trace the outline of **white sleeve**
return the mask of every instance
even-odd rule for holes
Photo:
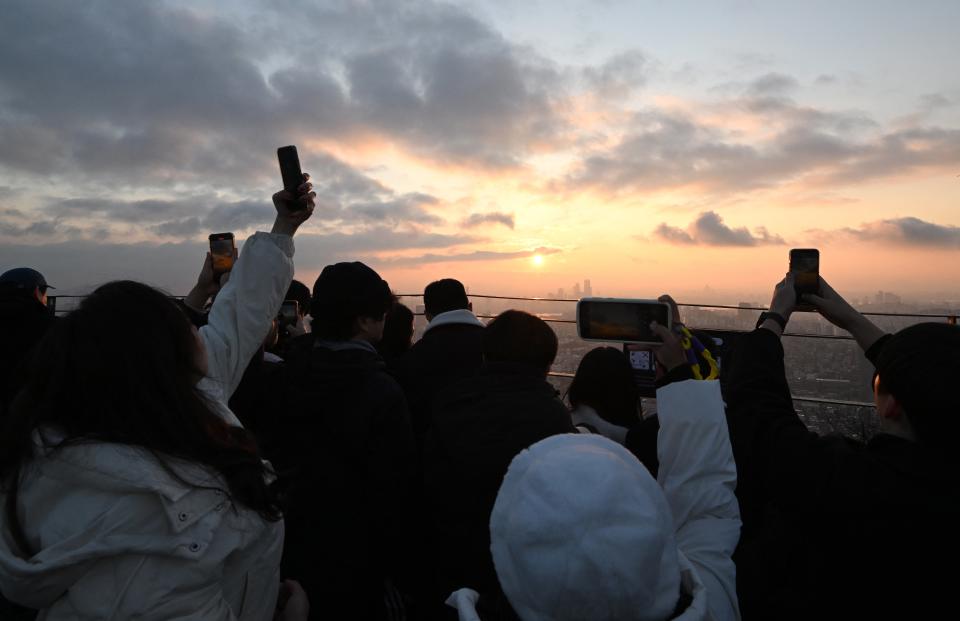
[[[199,329],[207,350],[208,372],[202,383],[202,388],[226,402],[236,389],[248,364],[268,333],[272,319],[276,317],[293,277],[293,264],[294,244],[291,236],[258,232],[246,241],[231,274],[229,281],[217,295],[209,313],[207,325]]]
[[[737,477],[719,383],[715,381],[689,380],[668,385],[656,391],[660,429],[657,442],[659,463],[658,480],[670,506],[675,522],[677,546],[695,567],[706,588],[709,607],[713,618],[719,620],[740,619],[736,589],[736,570],[731,557],[739,540],[741,521],[735,490]]]

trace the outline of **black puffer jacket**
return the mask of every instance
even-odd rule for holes
[[[537,441],[556,434],[576,433],[568,411],[541,371],[523,366],[489,363],[478,375],[455,384],[438,396],[431,430],[427,433],[426,454],[426,486],[433,523],[434,538],[432,548],[438,573],[437,588],[440,594],[461,587],[470,587],[485,594],[498,592],[499,588],[490,552],[489,519],[500,486],[511,461],[521,451]]]
[[[385,372],[383,362],[374,350],[358,344],[336,350],[304,342],[300,350],[290,354],[285,364],[274,375],[276,407],[267,418],[261,416],[253,424],[264,452],[278,471],[286,525],[286,539],[282,567],[284,575],[302,581],[311,601],[311,618],[377,618],[382,615],[384,577],[402,577],[409,558],[411,488],[414,468],[415,450],[405,399],[397,382]]]

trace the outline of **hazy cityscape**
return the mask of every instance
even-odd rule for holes
[[[821,433],[837,432],[857,438],[867,438],[876,430],[877,422],[872,413],[872,367],[854,341],[843,331],[828,323],[815,313],[797,313],[791,318],[784,344],[786,369],[798,413],[811,430]],[[550,380],[563,396],[582,357],[593,348],[605,344],[579,339],[575,323],[576,302],[580,297],[604,296],[604,292],[595,290],[589,278],[529,299],[487,297],[492,294],[470,294],[475,313],[486,321],[505,310],[514,308],[528,311],[548,321],[559,337],[559,351]],[[853,296],[850,301],[863,313],[878,313],[870,318],[886,331],[894,332],[911,324],[926,321],[955,321],[960,309],[958,301],[908,300],[894,292],[879,291],[872,295]],[[752,330],[764,304],[757,299],[713,306],[686,305],[683,299],[679,300],[683,322],[693,329],[735,331]],[[426,324],[421,296],[406,294],[400,300],[416,312],[414,340],[419,338]],[[73,307],[80,298],[66,296],[52,301],[59,315]]]
[[[858,438],[867,438],[876,431],[877,423],[872,411],[872,367],[854,341],[843,331],[828,323],[815,313],[796,313],[790,320],[787,336],[783,339],[786,369],[798,413],[811,430],[821,433],[835,432]],[[581,297],[602,296],[603,292],[594,291],[590,278],[580,283],[548,292],[540,298],[524,300],[471,296],[475,312],[482,318],[488,319],[507,309],[517,308],[536,314],[550,323],[559,337],[559,351],[550,380],[563,395],[583,355],[603,343],[582,340],[578,337],[575,322],[575,301]],[[908,325],[924,321],[956,321],[958,305],[948,302],[910,302],[893,292],[879,291],[874,295],[854,298],[850,301],[862,312],[895,314],[871,316],[872,320],[887,331],[894,332]],[[685,305],[679,300],[683,322],[694,329],[744,331],[752,330],[765,303],[747,300],[736,304],[737,308],[721,308]],[[417,312],[415,339],[419,337],[426,323],[422,315],[422,301],[415,296],[407,296],[401,300]]]

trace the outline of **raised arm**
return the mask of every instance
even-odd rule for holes
[[[706,587],[710,611],[713,619],[739,619],[735,567],[731,557],[739,541],[741,521],[735,491],[737,476],[718,381],[687,380],[669,384],[656,390],[660,426],[657,445],[659,463],[658,478],[674,517],[678,547],[697,570]],[[685,358],[676,336],[657,326],[664,343],[657,356],[665,366],[677,368]]]
[[[207,325],[199,329],[207,352],[208,374],[203,381],[204,388],[226,402],[235,390],[251,357],[260,346],[270,327],[271,320],[276,316],[293,276],[293,262],[294,246],[292,237],[300,225],[312,215],[315,194],[310,183],[306,182],[299,188],[298,198],[286,191],[275,194],[273,200],[278,213],[271,234],[259,232],[247,240],[227,282],[219,292],[210,310]]]

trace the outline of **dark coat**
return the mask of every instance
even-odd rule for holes
[[[477,374],[483,362],[482,348],[483,326],[467,324],[445,324],[428,329],[422,337],[397,363],[395,373],[406,395],[415,432],[420,436],[425,433],[431,422],[433,401],[441,390],[460,380]]]
[[[432,427],[426,438],[426,491],[433,522],[433,548],[438,573],[437,590],[447,594],[458,587],[470,587],[482,593],[496,593],[499,589],[490,551],[489,519],[500,485],[513,458],[521,451],[537,441],[556,434],[576,433],[568,411],[541,371],[527,367],[490,363],[475,377],[462,380],[438,396]]]
[[[383,586],[385,577],[402,577],[409,554],[411,492],[415,452],[405,399],[397,382],[385,372],[383,362],[374,351],[358,348],[336,351],[311,345],[291,353],[284,364],[272,369],[274,409],[251,423],[266,456],[278,471],[286,531],[282,569],[284,576],[300,580],[311,600],[311,618],[377,618],[383,614]]]
[[[807,430],[794,411],[784,369],[782,344],[774,334],[761,328],[743,337],[734,359],[725,362],[727,414],[738,468],[738,496],[741,504],[743,533],[737,554],[739,595],[744,619],[823,618],[919,618],[943,605],[956,581],[955,561],[960,548],[960,469],[957,460],[907,440],[881,433],[865,444],[841,437],[822,437]],[[875,361],[876,350],[867,353]]]
[[[4,292],[0,298],[0,420],[13,398],[25,382],[23,366],[32,350],[53,324],[54,319],[48,308],[35,298],[18,292]]]

